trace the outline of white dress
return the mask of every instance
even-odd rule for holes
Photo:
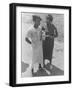
[[[30,38],[32,43],[31,46],[32,44],[32,66],[37,63],[42,65],[43,67],[43,52],[42,45],[41,32],[41,28],[40,27],[37,29],[36,30],[33,26],[28,32],[27,34],[27,38]]]

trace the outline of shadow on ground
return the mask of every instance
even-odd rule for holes
[[[22,62],[21,63],[21,73],[24,73],[27,69],[29,66],[29,64]]]
[[[64,71],[60,69],[53,65],[53,69],[51,71],[50,68],[50,64],[47,64],[45,67],[46,70],[51,72],[51,74],[49,74],[51,75],[47,74],[47,72],[42,68],[39,70],[34,74],[33,73],[33,77],[37,76],[55,76],[64,75]]]

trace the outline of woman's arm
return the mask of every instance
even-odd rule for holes
[[[25,39],[27,43],[31,44],[31,41],[26,37]]]
[[[54,37],[58,37],[58,34],[57,29],[54,25]]]

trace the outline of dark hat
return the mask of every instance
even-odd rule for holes
[[[33,21],[36,21],[34,20],[39,19],[41,21],[42,20],[39,16],[33,15],[32,18],[33,16]]]
[[[50,19],[48,20],[53,21],[53,17],[50,13],[47,17],[47,19]]]

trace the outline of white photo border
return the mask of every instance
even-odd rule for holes
[[[65,81],[69,81],[69,10],[67,9],[61,9],[47,8],[40,8],[36,7],[38,8],[34,7],[21,7],[17,6],[16,9],[16,84],[24,84],[28,83],[26,84],[31,83],[37,83],[41,82],[39,83],[46,82],[54,82]],[[47,12],[51,13],[64,14],[64,76],[51,76],[49,77],[47,76],[43,78],[44,77],[36,77],[32,78],[34,77],[21,78],[21,12],[28,12],[26,13],[31,12],[33,12],[33,14],[36,10],[36,13],[41,13],[39,12],[44,13],[49,13]]]

